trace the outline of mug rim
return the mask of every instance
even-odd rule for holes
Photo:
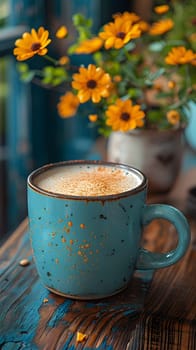
[[[136,168],[126,164],[122,163],[113,162],[98,160],[66,160],[68,161],[63,161],[46,164],[32,171],[29,175],[27,179],[27,185],[34,191],[46,196],[53,197],[61,199],[67,199],[80,200],[95,201],[99,200],[102,201],[115,199],[119,198],[126,197],[133,195],[144,190],[147,186],[148,181],[146,176],[143,172]],[[112,167],[116,167],[130,171],[130,170],[141,177],[141,183],[135,187],[127,191],[115,194],[104,195],[96,196],[89,196],[71,195],[58,193],[46,190],[40,187],[33,182],[36,176],[48,170],[59,167],[64,166],[76,166],[78,165],[96,165]]]

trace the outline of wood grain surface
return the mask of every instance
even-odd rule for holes
[[[184,211],[190,224],[191,232],[191,242],[188,252],[178,263],[170,267],[155,272],[136,271],[132,281],[126,290],[113,297],[96,301],[74,301],[52,294],[42,284],[36,272],[29,241],[28,232],[28,220],[24,221],[3,245],[0,249],[0,349],[5,350],[37,349],[52,350],[91,350],[96,349],[105,350],[196,350],[196,280],[195,275],[196,253],[196,217],[190,216],[186,211],[186,205],[185,196],[188,186],[192,186],[196,181],[196,176],[191,176],[191,182],[188,176],[186,182],[179,178],[179,185],[171,194],[158,197],[150,198],[150,202],[159,202],[172,204]],[[143,246],[152,251],[166,251],[174,248],[177,242],[176,230],[166,220],[155,220],[144,231]],[[77,342],[78,331],[85,335],[85,340]],[[31,264],[24,266],[20,265],[21,259],[28,259]]]
[[[113,297],[96,301],[85,302],[69,300],[51,293],[42,284],[37,275],[32,256],[27,229],[27,221],[25,221],[2,247],[0,251],[1,272],[0,283],[1,292],[0,297],[1,312],[0,319],[0,349],[6,350],[11,349],[15,350],[24,349],[46,349],[50,350],[67,349],[126,349],[130,336],[135,329],[137,323],[143,309],[144,299],[152,278],[152,272],[136,271],[133,279],[126,290]],[[77,333],[79,332],[86,335],[86,339],[81,342],[77,342]],[[31,264],[24,266],[20,265],[21,259],[27,259]]]

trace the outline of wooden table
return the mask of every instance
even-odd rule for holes
[[[0,248],[0,349],[5,350],[35,349],[54,350],[70,350],[81,349],[90,350],[94,349],[105,350],[196,350],[196,300],[195,296],[196,284],[195,280],[196,246],[196,217],[189,217],[187,212],[187,217],[190,224],[192,237],[190,247],[184,258],[174,266],[156,271],[136,271],[132,281],[127,289],[116,296],[104,300],[86,302],[82,301],[73,301],[50,293],[42,284],[37,274],[34,264],[28,236],[28,220],[26,219]],[[144,244],[147,249],[163,251],[176,245],[176,231],[169,223],[162,220],[155,220],[146,230],[144,236]],[[149,197],[149,202],[168,202],[184,210],[187,190],[191,184],[196,184],[196,169],[185,177],[180,178],[176,187],[169,195],[158,197]],[[20,261],[25,258],[31,262],[26,266],[21,266]],[[84,340],[77,341],[79,332],[84,336]]]

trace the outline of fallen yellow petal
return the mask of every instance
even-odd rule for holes
[[[80,332],[77,332],[77,339],[76,337],[77,342],[81,342],[85,340],[87,337],[87,335]]]

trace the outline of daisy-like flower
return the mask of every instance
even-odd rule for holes
[[[116,103],[113,105],[109,106],[109,107],[106,112],[106,125],[111,126],[112,130],[114,131],[118,131],[125,132],[136,128],[137,127],[141,127],[145,124],[143,120],[145,116],[145,113],[140,109],[140,105],[132,105],[132,101],[130,100],[125,100],[117,99]]]
[[[136,24],[136,22],[139,26],[139,29],[143,32],[148,31],[149,29],[149,24],[145,21],[141,20],[141,19],[138,15],[133,12],[128,12],[126,11],[122,13],[118,13],[114,15],[113,16],[114,20],[115,19],[119,17],[125,22],[126,21],[128,21],[132,23],[132,24]]]
[[[132,22],[128,20],[124,20],[123,16],[119,16],[114,19],[114,22],[107,23],[104,27],[104,31],[99,33],[100,38],[104,40],[104,45],[106,49],[109,49],[113,47],[116,49],[119,49],[126,45],[130,40],[140,37],[141,33],[141,32],[140,28],[138,24],[132,24]]]
[[[170,65],[174,65],[191,63],[196,59],[196,55],[192,50],[188,49],[188,50],[183,46],[178,46],[180,47],[175,47],[171,49],[171,50],[168,54],[165,59],[165,62]]]
[[[60,100],[58,104],[57,103],[57,108],[59,115],[63,118],[68,118],[74,116],[78,108],[79,104],[79,102],[78,97],[71,92],[67,92],[67,93],[60,97]]]
[[[42,27],[40,27],[37,32],[35,29],[31,29],[31,33],[27,32],[23,34],[21,39],[17,39],[15,42],[16,47],[13,52],[16,57],[17,61],[23,61],[28,59],[32,57],[37,54],[41,56],[46,55],[48,51],[47,47],[51,41],[52,40],[48,38],[49,36],[49,32]]]
[[[160,14],[160,15],[163,14],[167,13],[169,10],[169,6],[167,5],[159,5],[161,6],[156,6],[154,9],[155,13]]]
[[[101,98],[104,97],[104,98],[108,97],[110,93],[111,83],[111,79],[110,75],[103,70],[103,69],[92,64],[89,64],[87,68],[83,67],[79,67],[79,73],[74,74],[73,76],[72,87],[77,90],[78,90],[78,96],[80,103],[84,103],[91,99],[93,103],[97,103],[100,102]]]
[[[93,53],[97,51],[102,47],[103,43],[103,42],[99,37],[95,37],[91,39],[87,39],[80,43],[78,47],[76,48],[75,53],[80,54],[89,54]]]
[[[65,26],[61,26],[56,32],[56,36],[58,39],[62,39],[66,38],[66,37],[68,33],[67,27]]]
[[[173,28],[174,24],[172,20],[170,19],[163,19],[161,20],[153,23],[149,31],[149,34],[154,35],[161,35],[167,32]]]
[[[146,32],[149,31],[150,27],[150,25],[145,21],[142,20],[138,22],[139,27],[142,32]]]
[[[178,111],[174,110],[171,110],[167,112],[166,116],[169,123],[175,126],[176,125],[178,125],[180,121],[180,115]]]
[[[115,19],[120,17],[120,18],[124,20],[122,21],[127,21],[127,20],[133,23],[136,23],[140,21],[140,17],[136,14],[134,12],[130,12],[126,11],[122,13],[117,13],[113,15],[114,20]]]

